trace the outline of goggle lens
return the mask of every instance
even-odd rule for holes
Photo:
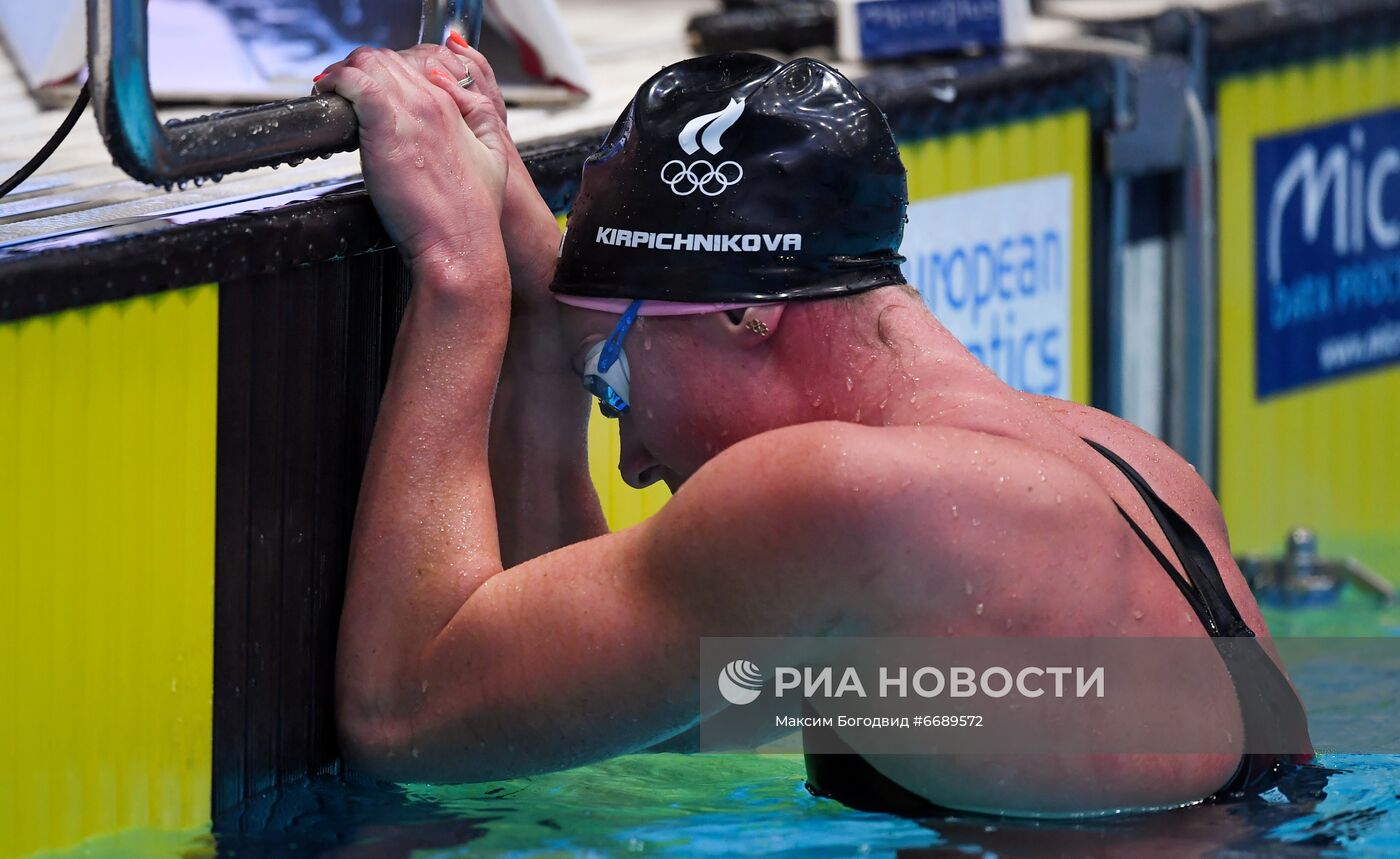
[[[629,306],[606,341],[597,343],[589,350],[582,375],[584,387],[599,400],[600,409],[605,417],[618,418],[629,410],[630,374],[626,356],[622,349],[622,342],[637,316],[642,302],[636,299]]]
[[[615,419],[627,412],[630,407],[628,400],[630,384],[628,368],[625,354],[619,354],[617,360],[605,370],[599,369],[600,359],[605,343],[598,343],[589,351],[582,379],[585,389],[598,400],[601,412],[606,417]]]

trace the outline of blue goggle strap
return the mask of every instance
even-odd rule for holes
[[[623,314],[605,344],[599,360],[598,369],[600,373],[604,373],[614,364],[621,353],[623,340],[638,315],[642,300],[634,300]]]

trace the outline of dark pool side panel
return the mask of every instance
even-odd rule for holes
[[[226,281],[220,285],[219,378],[216,536],[213,806],[216,812],[275,786],[336,768],[337,752],[332,707],[335,638],[358,486],[394,337],[407,298],[408,280],[395,252],[390,251],[288,270],[274,275]]]
[[[409,277],[364,194],[355,192],[201,228],[210,251],[202,262],[188,252],[196,237],[180,230],[163,233],[150,241],[205,268],[181,279],[219,279],[219,364],[215,587],[215,637],[212,813],[218,814],[249,798],[318,773],[340,771],[333,710],[334,656],[350,536],[363,466],[398,327],[409,297]],[[542,193],[556,208],[566,208],[576,192],[578,168],[602,135],[590,133],[577,139],[534,147],[528,166]],[[103,246],[121,277],[147,279],[159,264],[159,254],[132,254]],[[261,255],[235,277],[225,274],[246,258],[249,241],[265,241]]]

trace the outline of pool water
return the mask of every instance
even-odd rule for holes
[[[806,793],[799,755],[633,755],[563,773],[484,785],[391,787],[348,784],[328,776],[257,799],[194,832],[135,830],[95,839],[60,856],[147,857],[449,857],[485,854],[518,857],[652,855],[715,856],[921,856],[1291,857],[1314,856],[1387,857],[1400,855],[1400,755],[1323,755],[1319,766],[1295,770],[1280,790],[1246,801],[1073,822],[1014,821],[970,816],[921,822],[855,811]],[[1400,608],[1378,610],[1360,602],[1331,609],[1268,613],[1274,635],[1400,636]],[[1377,690],[1377,706],[1393,706],[1396,689]]]

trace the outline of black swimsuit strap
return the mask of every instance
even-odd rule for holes
[[[1234,777],[1215,797],[1261,790],[1273,782],[1279,764],[1293,754],[1308,755],[1311,748],[1305,711],[1290,683],[1247,625],[1225,587],[1220,571],[1201,536],[1178,514],[1166,505],[1139,473],[1114,452],[1088,438],[1083,440],[1123,473],[1141,497],[1180,560],[1188,583],[1125,511],[1116,504],[1121,515],[1172,578],[1213,639],[1244,639],[1237,642],[1221,642],[1221,656],[1235,684],[1245,731],[1257,748],[1275,749],[1282,753],[1251,753],[1243,755]]]
[[[1116,453],[1090,439],[1083,440],[1123,473],[1141,497],[1180,561],[1185,578],[1176,569],[1136,522],[1115,501],[1118,511],[1172,579],[1202,623],[1211,637],[1253,637],[1254,633],[1244,621],[1224,585],[1220,571],[1203,539],[1177,512],[1163,502],[1142,476]]]

